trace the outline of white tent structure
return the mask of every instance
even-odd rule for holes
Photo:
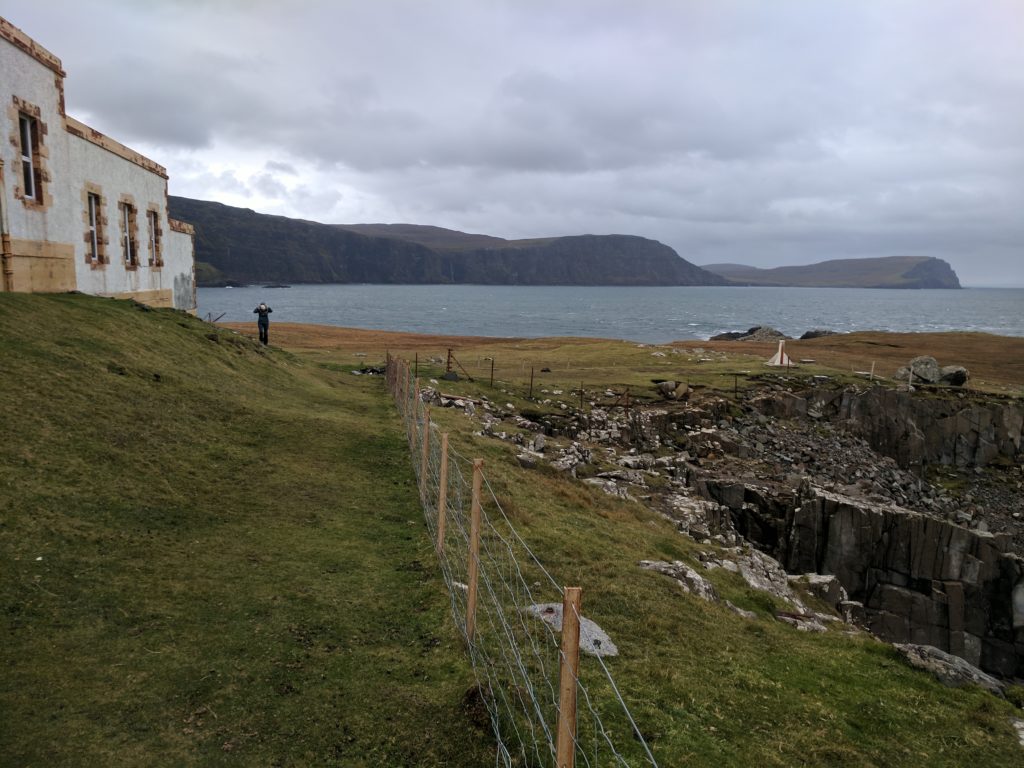
[[[792,367],[795,365],[785,350],[785,340],[780,340],[777,352],[771,359],[766,362],[766,365],[778,367]]]

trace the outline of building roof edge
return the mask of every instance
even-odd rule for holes
[[[63,78],[66,74],[58,57],[39,44],[22,30],[9,22],[4,18],[0,16],[0,39],[5,40],[19,49]]]

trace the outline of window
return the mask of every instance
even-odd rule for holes
[[[119,204],[121,211],[122,244],[125,266],[134,267],[138,265],[138,259],[136,233],[136,208],[128,202],[123,202]]]
[[[39,160],[39,127],[37,119],[25,113],[19,113],[19,127],[24,195],[25,199],[42,200]]]
[[[87,193],[88,229],[88,260],[92,263],[103,263],[102,242],[101,199],[99,195],[94,193]]]
[[[162,266],[162,260],[159,221],[159,212],[151,209],[147,212],[147,217],[149,229],[149,264],[152,266]]]

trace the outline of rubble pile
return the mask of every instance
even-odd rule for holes
[[[516,408],[424,391],[424,398],[443,406],[461,408],[481,424],[479,434],[516,444],[518,462],[526,468],[545,464],[616,497],[638,501],[672,520],[678,530],[708,547],[698,563],[707,571],[723,568],[741,576],[751,588],[771,594],[782,607],[774,617],[805,631],[820,632],[836,620],[860,626],[894,642],[935,646],[985,670],[1004,675],[1024,674],[1024,559],[1024,524],[1021,501],[1024,478],[1020,433],[1023,410],[1015,403],[913,397],[911,393],[876,387],[859,390],[821,387],[793,392],[786,377],[761,377],[752,390],[736,401],[672,382],[656,382],[651,394],[661,403],[587,402],[582,410],[571,403],[543,398],[547,411],[517,412]],[[710,601],[719,599],[698,568],[679,562],[644,561],[641,565],[675,580],[687,591]],[[801,596],[811,593],[835,612],[815,613]],[[947,432],[960,445],[951,451],[941,440]]]

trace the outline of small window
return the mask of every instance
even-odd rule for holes
[[[37,119],[24,113],[19,113],[19,128],[24,195],[25,199],[41,200],[39,157],[39,127]]]
[[[138,259],[136,233],[136,208],[128,202],[121,202],[120,206],[121,210],[122,244],[125,266],[134,267],[138,265]]]
[[[147,213],[149,232],[149,264],[152,266],[163,266],[161,250],[161,246],[158,211],[150,210]]]
[[[94,193],[88,193],[87,197],[88,213],[88,235],[89,261],[93,263],[103,263],[103,257],[101,248],[102,242],[101,197]]]

